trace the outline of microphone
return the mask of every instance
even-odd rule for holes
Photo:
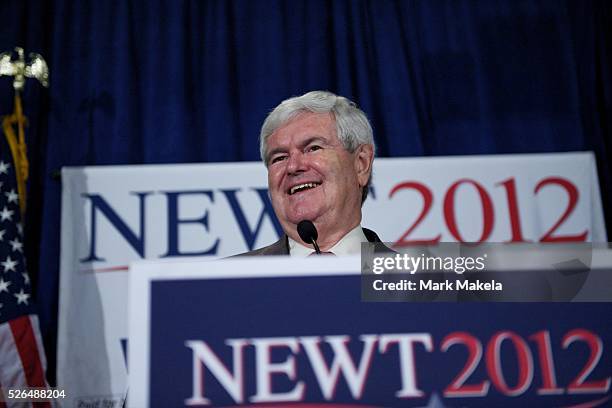
[[[318,233],[316,228],[313,222],[309,220],[303,220],[298,223],[297,227],[297,231],[300,237],[305,243],[313,245],[315,250],[316,254],[322,254],[316,241],[318,237]]]

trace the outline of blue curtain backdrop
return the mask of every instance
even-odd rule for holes
[[[20,45],[28,52],[39,52],[48,60],[51,76],[49,91],[30,81],[24,94],[24,108],[30,119],[27,131],[31,169],[26,234],[27,256],[40,307],[40,315],[53,378],[58,286],[61,182],[57,171],[63,166],[154,163],[212,162],[258,160],[258,130],[267,112],[283,99],[314,89],[327,89],[356,100],[372,120],[381,157],[544,152],[591,150],[596,153],[609,234],[612,206],[610,160],[612,137],[612,3],[608,1],[492,1],[379,1],[250,1],[149,1],[5,0],[0,3],[0,52]],[[0,114],[10,113],[13,107],[11,81],[5,78],[0,79]]]

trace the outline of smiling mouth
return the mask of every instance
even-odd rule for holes
[[[318,183],[314,182],[312,183],[305,183],[294,186],[288,191],[289,195],[292,195],[299,192],[311,189],[318,187],[322,183]]]

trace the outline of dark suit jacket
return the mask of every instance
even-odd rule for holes
[[[276,242],[268,246],[255,250],[237,255],[235,256],[240,256],[283,255],[289,255],[288,238],[286,234],[282,234],[284,235]],[[369,242],[382,242],[376,233],[366,228],[362,228],[365,235]]]

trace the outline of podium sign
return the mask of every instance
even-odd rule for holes
[[[205,406],[371,406],[453,407],[556,406],[595,406],[609,404],[612,367],[611,303],[463,303],[393,303],[361,301],[360,259],[323,257],[306,259],[261,257],[204,262],[140,262],[131,265],[129,301],[129,383],[128,402],[130,407]]]
[[[275,216],[267,189],[266,167],[260,162],[126,166],[99,166],[62,169],[62,232],[58,321],[57,385],[67,391],[65,406],[123,406],[128,382],[125,348],[127,333],[128,263],[135,260],[181,258],[199,256],[225,257],[265,246],[277,240],[283,231]],[[399,248],[421,243],[452,242],[607,242],[594,154],[575,153],[409,158],[377,158],[374,164],[374,178],[370,194],[363,207],[363,226],[372,229],[383,239]]]

